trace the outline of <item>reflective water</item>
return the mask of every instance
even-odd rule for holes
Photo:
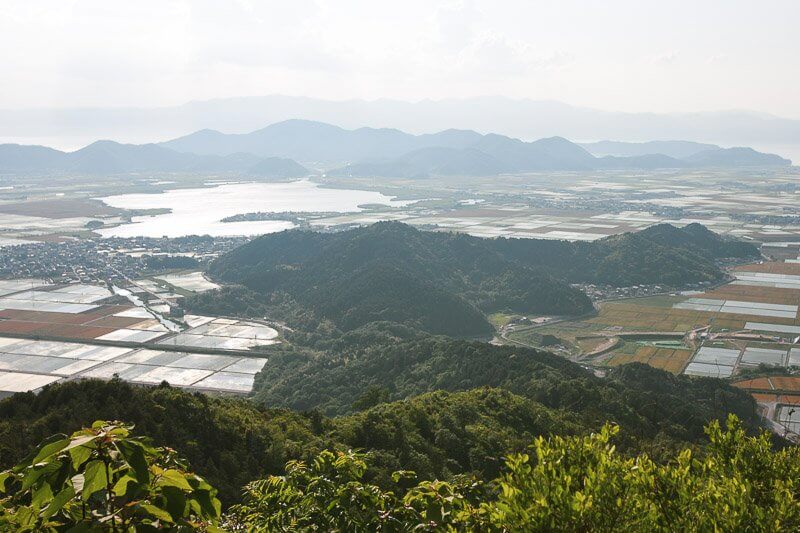
[[[221,219],[232,215],[253,212],[317,211],[334,212],[358,212],[361,204],[379,204],[401,206],[410,202],[397,201],[380,193],[371,191],[323,188],[308,179],[285,183],[248,183],[228,184],[206,188],[169,190],[156,194],[133,194],[112,196],[100,199],[111,206],[132,209],[168,208],[173,211],[167,214],[134,218],[132,223],[98,231],[104,236],[132,237],[136,236],[159,237],[176,237],[190,235],[210,235],[214,236],[253,235],[276,232],[293,227],[293,223],[286,221],[261,221],[222,223]]]

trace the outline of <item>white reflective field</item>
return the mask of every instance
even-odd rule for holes
[[[0,337],[0,393],[12,393],[38,389],[45,385],[64,379],[92,378],[109,379],[115,376],[135,383],[156,384],[166,381],[173,385],[209,391],[219,391],[245,394],[251,392],[255,376],[267,362],[267,358],[203,354],[179,351],[169,351],[115,347],[66,342],[23,340],[12,338]]]

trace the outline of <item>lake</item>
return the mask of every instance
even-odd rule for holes
[[[221,185],[213,187],[169,190],[154,194],[130,194],[105,197],[99,199],[113,207],[132,209],[168,208],[173,211],[162,215],[135,217],[132,223],[98,231],[105,237],[177,237],[189,235],[210,235],[214,236],[253,235],[277,232],[294,227],[290,221],[252,221],[224,223],[220,219],[233,215],[254,212],[279,212],[294,211],[317,212],[358,212],[362,204],[380,204],[400,207],[408,204],[412,201],[400,201],[377,192],[369,191],[325,188],[309,180],[300,180],[286,183],[242,183]]]

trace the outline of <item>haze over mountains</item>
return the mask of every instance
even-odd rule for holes
[[[581,146],[561,137],[550,137],[528,142],[497,134],[483,135],[475,131],[451,129],[432,134],[413,135],[394,129],[361,128],[349,130],[325,123],[303,120],[288,120],[245,134],[229,134],[207,129],[159,144],[130,145],[107,141],[98,141],[74,152],[63,152],[39,146],[0,145],[0,172],[69,172],[95,174],[155,171],[176,172],[230,172],[274,178],[289,178],[309,175],[309,171],[297,162],[332,175],[407,177],[490,175],[542,171],[579,171],[583,170],[785,166],[792,162],[777,155],[760,153],[749,148],[729,148],[683,141],[654,142],[641,144],[604,142]]]
[[[730,146],[755,145],[797,145],[800,138],[800,121],[745,111],[728,111],[685,113],[625,113],[578,107],[559,102],[497,97],[481,97],[462,99],[425,100],[414,102],[383,99],[371,101],[359,100],[334,101],[304,97],[272,95],[197,101],[175,106],[156,108],[98,108],[12,109],[0,110],[0,139],[58,139],[58,146],[77,146],[88,143],[88,139],[109,138],[141,143],[156,138],[167,139],[205,128],[231,132],[251,131],[272,123],[294,118],[302,118],[337,124],[349,130],[365,126],[394,128],[416,133],[436,131],[454,128],[498,133],[527,140],[557,135],[578,140],[605,139],[640,141],[655,139],[681,139],[717,143]]]
[[[95,142],[75,152],[65,152],[41,146],[27,146],[12,144],[0,144],[0,172],[72,173],[91,174],[141,172],[233,172],[271,178],[290,178],[306,176],[310,172],[293,160],[274,157],[262,158],[246,153],[236,153],[223,157],[177,152],[154,144],[134,145],[105,140]]]

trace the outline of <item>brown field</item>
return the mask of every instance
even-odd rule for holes
[[[131,306],[117,305],[104,305],[95,309],[81,313],[63,313],[39,311],[19,310],[5,309],[7,310],[0,310],[0,319],[6,319],[18,321],[29,322],[69,324],[88,324],[94,321],[132,308]]]
[[[586,322],[596,325],[615,326],[622,331],[640,331],[687,332],[692,329],[707,326],[713,321],[714,329],[738,330],[743,328],[748,321],[790,325],[800,324],[796,318],[764,317],[753,315],[718,313],[671,308],[671,307],[643,305],[634,299],[604,303],[596,316]],[[800,291],[755,287],[730,285],[696,296],[700,298],[724,298],[792,305],[800,303],[795,297]],[[780,296],[775,291],[781,291],[786,294]]]
[[[800,394],[800,376],[771,376],[742,381],[734,383],[734,386],[748,390],[774,390],[794,392]]]
[[[748,380],[740,381],[733,384],[734,386],[745,389],[768,390],[775,390],[771,383],[767,377],[761,377]]]
[[[776,262],[775,261],[756,264],[745,265],[736,268],[737,271],[772,273],[781,274],[800,275],[800,264],[794,263]]]
[[[608,337],[594,337],[588,338],[576,339],[576,343],[581,350],[585,353],[593,352],[608,342]]]
[[[60,313],[40,311],[10,310],[0,310],[0,333],[53,336],[86,340],[96,338],[122,328],[128,328],[144,322],[151,322],[146,319],[130,317],[117,317],[112,315],[131,308],[130,306],[106,305],[83,313]]]
[[[87,324],[96,327],[108,327],[116,329],[125,328],[135,325],[143,321],[143,318],[107,316],[92,321]]]
[[[790,376],[775,376],[768,378],[776,390],[793,391],[800,392],[800,377]]]
[[[771,403],[776,402],[780,397],[780,395],[761,393],[752,393],[751,395],[757,402],[764,403]]]
[[[777,403],[783,404],[796,405],[800,405],[800,396],[796,395],[788,395],[784,394],[778,396]]]
[[[742,285],[727,285],[703,294],[702,298],[723,299],[757,302],[766,302],[787,305],[797,305],[800,301],[800,290]]]
[[[777,394],[757,393],[752,393],[751,395],[758,403],[771,403],[787,405],[800,405],[800,395]]]
[[[607,302],[601,308],[597,317],[588,320],[589,323],[620,327],[624,330],[631,331],[662,331],[667,332],[686,331],[707,325],[714,314],[706,312],[670,308],[666,307],[651,307],[639,305],[633,299],[617,302]],[[740,321],[743,327],[745,321]]]
[[[53,199],[51,200],[38,200],[6,204],[0,204],[0,213],[41,217],[53,219],[118,215],[124,211],[108,206],[99,201],[88,199]]]
[[[662,348],[651,346],[640,346],[633,355],[624,353],[614,353],[612,357],[605,362],[610,366],[616,366],[632,362],[639,362],[668,371],[674,374],[679,374],[692,356],[692,351],[680,349]]]

